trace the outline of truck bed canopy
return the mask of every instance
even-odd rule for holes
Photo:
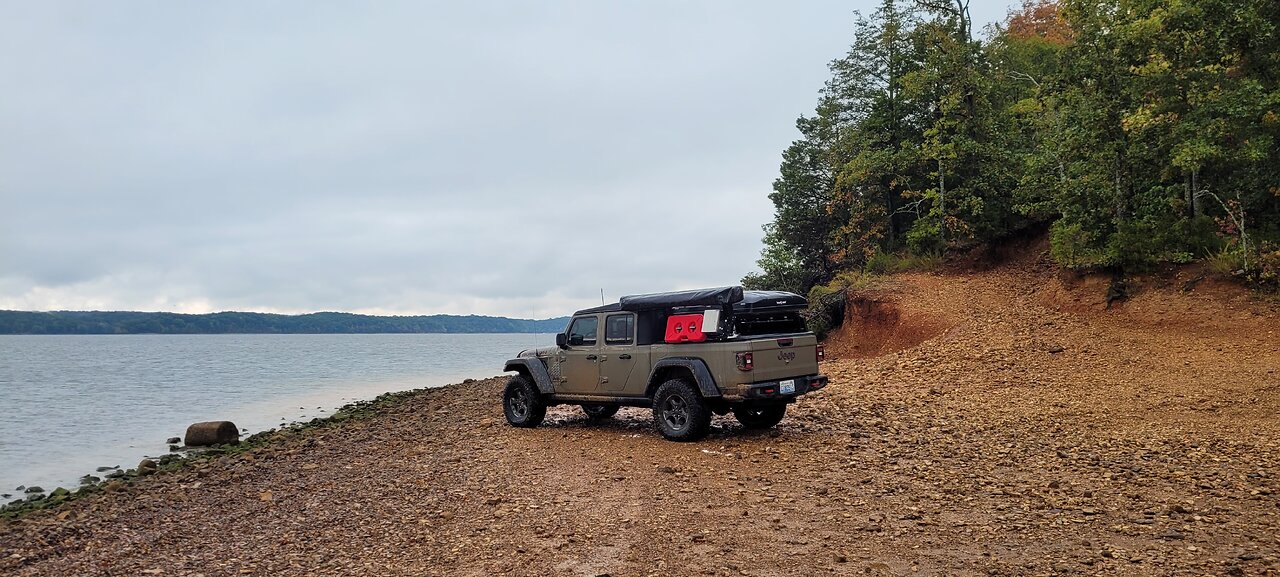
[[[775,291],[745,291],[739,286],[625,296],[618,302],[577,311],[575,315],[618,312],[635,312],[637,316],[636,345],[646,345],[662,341],[667,317],[671,314],[699,313],[707,309],[719,309],[725,311],[721,318],[720,330],[713,340],[721,340],[734,335],[750,335],[803,332],[807,330],[799,312],[808,305],[807,299],[794,293]]]
[[[733,313],[753,313],[804,309],[808,304],[807,299],[794,293],[779,291],[745,291],[738,286],[623,296],[619,302],[578,311],[574,314],[584,314],[625,311],[635,312],[665,309],[715,308],[732,307]]]

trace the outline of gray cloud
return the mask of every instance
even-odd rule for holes
[[[847,48],[855,10],[873,3],[714,2],[242,3],[156,2],[118,3],[0,2],[0,73],[9,88],[0,109],[0,309],[83,309],[434,312],[553,316],[620,294],[733,283],[753,268],[780,152],[794,137],[794,118],[812,109],[829,61]],[[1003,9],[974,8],[979,22],[998,18]]]

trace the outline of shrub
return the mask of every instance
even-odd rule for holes
[[[1212,254],[1204,259],[1204,262],[1209,271],[1216,275],[1223,276],[1230,276],[1238,270],[1242,269],[1244,265],[1242,253],[1229,247],[1224,247],[1216,253]]]

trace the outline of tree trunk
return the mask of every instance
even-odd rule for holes
[[[946,216],[945,199],[946,195],[944,171],[943,159],[939,156],[938,161],[939,197],[940,227],[942,240],[946,242]]]
[[[1194,207],[1194,194],[1191,182],[1191,176],[1189,172],[1184,175],[1184,202],[1186,205],[1187,214],[1189,218],[1194,218],[1195,214]]]
[[[1200,196],[1196,193],[1198,186],[1198,175],[1199,169],[1195,169],[1191,173],[1190,177],[1191,195],[1192,200],[1191,205],[1191,212],[1193,218],[1200,216],[1203,212],[1202,202]]]

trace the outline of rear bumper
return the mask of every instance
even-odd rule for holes
[[[765,381],[747,384],[734,385],[724,392],[724,399],[732,401],[788,401],[805,394],[822,389],[828,384],[828,376],[819,374],[772,381]],[[794,392],[788,393],[782,392],[789,380],[794,386]]]

